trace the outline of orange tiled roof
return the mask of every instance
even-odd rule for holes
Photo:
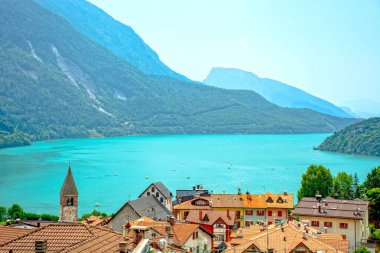
[[[205,206],[198,206],[191,204],[195,201],[201,199],[203,199],[207,201],[210,201],[210,197],[208,196],[202,196],[202,197],[186,201],[179,204],[173,206],[173,210],[210,210],[211,208],[209,205]]]
[[[197,228],[200,226],[196,224],[176,224],[172,227],[174,238],[174,243],[179,246],[181,246],[186,243],[186,242]]]
[[[244,208],[244,203],[242,198],[241,195],[237,194],[211,194],[210,196],[212,203],[212,207],[217,208]]]
[[[24,228],[19,228],[11,226],[0,226],[0,245],[1,245],[7,242],[15,239],[24,234],[28,233],[32,231],[32,229]]]
[[[245,252],[246,250],[254,247],[261,251],[266,251],[268,242],[268,249],[274,249],[275,252],[289,252],[299,245],[302,244],[308,248],[313,252],[320,250],[325,251],[323,252],[328,253],[345,252],[339,247],[334,247],[333,244],[329,244],[324,242],[317,237],[308,233],[305,234],[305,239],[303,236],[303,231],[295,226],[293,223],[288,223],[282,226],[276,226],[271,228],[249,238],[241,238],[243,239],[247,239],[250,241],[234,247],[231,247],[225,252],[230,253],[234,252],[237,253]],[[339,240],[342,241],[341,237]]]
[[[85,251],[90,252],[113,252],[117,251],[119,242],[123,239],[122,235],[108,229],[86,225],[79,223],[55,223],[34,230],[0,246],[0,252],[7,252],[12,249],[15,252],[34,252],[35,244],[35,240],[47,240],[47,252],[81,252]]]
[[[220,219],[225,222],[228,226],[234,226],[235,212],[231,211],[229,212],[229,216],[227,216],[227,212],[225,211],[209,210],[202,211],[202,216],[200,221],[199,216],[199,212],[201,211],[191,210],[186,218],[186,221],[189,222],[193,223],[202,224],[212,225],[219,219]]]

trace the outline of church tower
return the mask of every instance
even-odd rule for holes
[[[78,191],[72,174],[70,164],[68,170],[68,171],[62,187],[60,193],[60,221],[63,222],[76,222],[78,219]]]

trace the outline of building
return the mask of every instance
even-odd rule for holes
[[[28,228],[21,228],[13,226],[8,225],[6,226],[0,226],[0,245],[1,245],[7,242],[15,239],[19,237],[32,231],[34,229]]]
[[[128,235],[133,239],[135,244],[139,244],[145,240],[145,242],[150,244],[151,247],[161,251],[165,250],[171,252],[194,252],[192,253],[210,252],[212,241],[212,234],[199,225],[195,224],[178,223],[171,217],[166,222],[162,221],[154,221],[148,218],[143,218],[129,223],[124,226],[128,229]],[[164,246],[162,242],[164,242]]]
[[[186,218],[186,222],[193,224],[197,224],[199,225],[209,232],[214,235],[212,242],[212,248],[218,248],[222,242],[229,242],[231,232],[235,222],[235,213],[228,211],[214,211],[216,210],[199,211],[191,210]]]
[[[247,194],[211,194],[208,196],[201,196],[197,198],[177,204],[173,208],[173,214],[180,220],[185,220],[191,210],[196,211],[213,210],[234,212],[235,218],[236,228],[244,227],[253,225],[263,221],[267,222],[270,224],[289,219],[288,210],[293,209],[293,194],[289,194],[285,192],[282,194],[276,194],[268,192],[263,194],[250,194],[248,191]]]
[[[78,219],[78,191],[72,174],[70,164],[68,170],[68,171],[60,192],[60,221],[63,222],[76,222]]]
[[[358,245],[366,243],[370,233],[369,231],[368,208],[369,202],[360,200],[340,200],[329,197],[322,199],[322,196],[318,195],[315,198],[309,197],[302,198],[293,213],[298,216],[303,223],[306,223],[310,226],[318,229],[326,233],[340,234],[350,242],[350,252],[354,252]]]
[[[120,244],[121,242],[125,241],[124,237],[120,234],[106,228],[90,226],[79,223],[53,223],[46,226],[30,230],[30,232],[22,235],[14,239],[0,245],[0,252],[39,252],[43,253],[48,252],[68,252],[72,253],[77,252],[119,252]]]
[[[157,182],[153,183],[148,187],[140,194],[139,198],[144,197],[151,196],[155,196],[171,213],[172,211],[172,199],[173,195],[172,194],[162,182]]]
[[[208,190],[203,188],[202,185],[197,185],[192,187],[194,188],[191,190],[176,190],[176,197],[177,203],[181,203],[201,196],[209,196],[209,194]]]
[[[172,213],[164,206],[162,202],[152,195],[145,197],[141,197],[138,199],[125,203],[111,218],[108,222],[107,226],[121,233],[125,224],[138,219],[142,217],[147,217],[157,221],[166,221],[168,216],[172,216]]]
[[[292,221],[281,224],[274,224],[267,227],[254,226],[247,228],[240,229],[236,241],[234,238],[228,246],[226,253],[260,252],[285,252],[300,253],[304,252],[323,253],[348,253],[348,241],[343,239],[342,236],[337,235],[329,236],[315,234],[309,229],[296,222]],[[249,232],[242,232],[245,230],[249,230]],[[253,229],[253,227],[257,227],[257,229]]]

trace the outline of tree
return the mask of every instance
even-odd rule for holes
[[[356,253],[371,253],[370,249],[369,251],[368,248],[365,246],[360,246],[360,248],[359,246],[355,252]]]
[[[364,192],[366,192],[371,189],[374,188],[380,188],[380,166],[377,167],[372,169],[370,173],[368,173],[367,177],[363,183],[362,187],[363,187]]]
[[[340,199],[353,199],[354,197],[354,184],[352,175],[350,175],[345,172],[339,172],[335,178],[333,180],[332,195]]]
[[[17,204],[13,204],[9,209],[8,207],[8,214],[12,219],[21,218],[23,217],[24,212],[21,206]]]
[[[314,197],[318,191],[324,197],[329,195],[332,189],[333,183],[333,178],[330,172],[330,170],[321,165],[313,165],[313,164],[308,167],[306,172],[302,176],[301,187],[298,192],[297,196],[299,200],[305,197]]]
[[[353,189],[354,199],[359,198],[361,198],[361,191],[358,177],[357,173],[355,173],[353,179]]]
[[[6,219],[7,211],[6,207],[0,206],[0,221],[4,221]]]
[[[366,196],[367,196],[367,200],[374,203],[374,205],[370,205],[370,220],[375,221],[379,221],[380,219],[380,188],[374,188],[372,189],[367,191]]]

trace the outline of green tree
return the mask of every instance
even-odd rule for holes
[[[21,218],[23,217],[24,213],[24,212],[21,206],[17,204],[13,204],[9,209],[8,207],[8,214],[12,219]]]
[[[0,221],[4,221],[6,219],[7,211],[6,207],[2,206],[0,206]]]
[[[354,193],[354,184],[352,175],[350,175],[345,172],[339,172],[335,178],[333,180],[332,195],[340,199],[353,199],[355,194]]]
[[[96,210],[94,210],[90,213],[84,214],[82,215],[82,219],[86,219],[90,217],[91,216],[95,216],[104,218],[108,217],[107,213],[98,211]]]
[[[355,173],[353,179],[353,189],[354,199],[359,198],[361,198],[361,191],[358,177],[357,173]]]
[[[367,191],[366,196],[367,196],[367,200],[374,203],[374,205],[370,205],[370,220],[375,221],[380,221],[380,188],[374,188],[372,189]]]
[[[359,246],[355,252],[356,253],[371,253],[370,249],[369,251],[368,248],[365,246],[360,246],[360,248]]]
[[[363,183],[362,187],[363,187],[364,192],[366,192],[371,189],[374,188],[380,188],[380,166],[377,167],[372,169],[370,173],[368,173],[367,177]]]
[[[329,195],[332,189],[333,183],[333,178],[331,174],[329,169],[321,165],[313,165],[313,164],[308,167],[306,172],[302,176],[301,187],[298,192],[297,196],[299,200],[305,197],[314,197],[318,191],[324,197]]]

